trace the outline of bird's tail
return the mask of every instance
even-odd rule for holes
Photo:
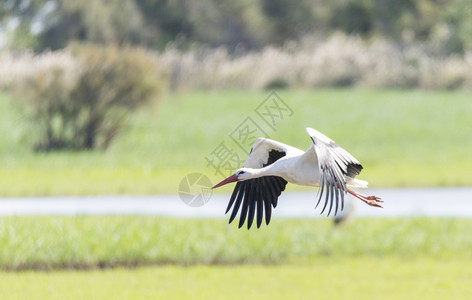
[[[347,177],[347,185],[348,185],[355,188],[367,188],[368,186],[368,182],[360,179],[358,179]]]

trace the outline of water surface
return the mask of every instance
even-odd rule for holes
[[[8,198],[0,199],[0,215],[156,215],[182,217],[225,217],[224,213],[230,195],[214,194],[208,203],[200,207],[190,207],[183,202],[178,195],[134,196],[104,196],[82,197],[49,197],[27,198]],[[384,201],[384,208],[371,207],[356,199],[351,196],[347,197],[346,208],[354,207],[355,214],[360,217],[432,216],[472,218],[472,187],[464,187],[462,188],[413,188],[391,189],[369,189],[364,192],[382,197]],[[316,190],[307,192],[288,192],[281,195],[278,206],[273,212],[273,217],[320,217],[321,206],[315,210],[316,198]]]

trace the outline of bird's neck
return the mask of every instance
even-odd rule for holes
[[[275,175],[273,165],[269,165],[267,166],[262,168],[256,169],[250,169],[251,171],[251,176],[249,179],[257,178],[265,176]]]

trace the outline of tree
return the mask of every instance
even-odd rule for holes
[[[158,95],[162,81],[157,68],[157,63],[150,54],[143,50],[131,48],[103,47],[88,45],[73,45],[72,51],[77,60],[73,70],[58,65],[35,74],[19,87],[20,99],[26,99],[27,103],[31,109],[31,117],[35,124],[38,131],[38,142],[35,149],[46,151],[61,149],[84,149],[107,148],[110,143],[122,127],[130,112],[146,103]]]
[[[79,1],[71,0],[12,0],[0,5],[0,17],[5,22],[12,19],[18,20],[18,25],[14,36],[13,45],[27,38],[32,41],[27,45],[21,45],[27,47],[32,47],[40,51],[47,49],[55,50],[66,47],[72,41],[89,42],[99,44],[145,44],[149,36],[144,27],[143,20],[135,1],[121,0],[83,0]]]
[[[187,0],[136,0],[136,4],[143,18],[145,26],[144,30],[146,30],[149,34],[148,44],[159,49],[164,48],[168,42],[174,41],[177,39],[190,41],[194,39],[194,28],[189,19],[189,14]]]
[[[34,35],[32,30],[35,20],[35,18],[45,6],[48,1],[44,0],[8,0],[0,4],[0,27],[4,26],[11,21],[17,25],[13,27],[13,32],[7,32],[11,46],[18,48],[30,48],[36,46],[37,39]],[[39,27],[39,24],[35,25]]]
[[[143,25],[143,21],[134,1],[120,0],[83,0],[79,1],[69,0],[57,0],[57,7],[54,13],[54,17],[44,21],[44,29],[40,36],[38,48],[41,50],[46,48],[57,49],[65,47],[69,42],[74,41],[88,42],[98,44],[140,44],[146,37],[146,31],[142,31]]]
[[[313,4],[309,1],[300,0],[296,1],[276,0],[263,0],[262,3],[263,7],[263,11],[271,23],[272,29],[272,36],[271,40],[279,44],[281,44],[287,40],[296,40],[313,31],[313,28],[315,28],[316,20],[313,10]]]
[[[259,1],[247,0],[238,1],[226,0],[203,0],[201,1],[188,1],[188,15],[189,21],[193,28],[193,38],[198,42],[207,44],[211,46],[226,46],[232,49],[241,46],[247,49],[256,49],[269,43],[270,28],[261,8]]]
[[[373,15],[371,6],[365,1],[350,1],[342,6],[337,8],[331,20],[331,26],[346,33],[351,34],[356,34],[367,35],[372,33],[373,27]]]
[[[463,52],[466,50],[472,51],[472,13],[471,9],[472,1],[468,0],[453,0],[452,4],[448,8],[445,13],[445,17],[446,23],[449,28],[450,32],[447,42],[447,46],[453,51],[459,52]]]

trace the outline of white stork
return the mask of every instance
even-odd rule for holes
[[[354,178],[363,168],[359,161],[328,137],[312,128],[306,128],[306,131],[311,138],[313,142],[306,152],[280,142],[265,138],[260,138],[255,141],[243,168],[238,169],[234,174],[214,186],[213,189],[232,182],[237,182],[227,207],[226,213],[234,206],[229,222],[233,221],[241,207],[239,227],[242,227],[247,217],[247,227],[250,228],[256,214],[258,229],[262,222],[264,211],[267,226],[270,222],[272,207],[276,208],[278,198],[288,182],[301,185],[320,187],[317,208],[325,194],[324,205],[321,215],[329,205],[328,216],[331,212],[334,204],[334,215],[338,212],[339,207],[342,211],[344,207],[344,196],[347,192],[371,206],[380,207],[381,199],[375,196],[364,196],[347,187],[367,188],[367,181]]]

